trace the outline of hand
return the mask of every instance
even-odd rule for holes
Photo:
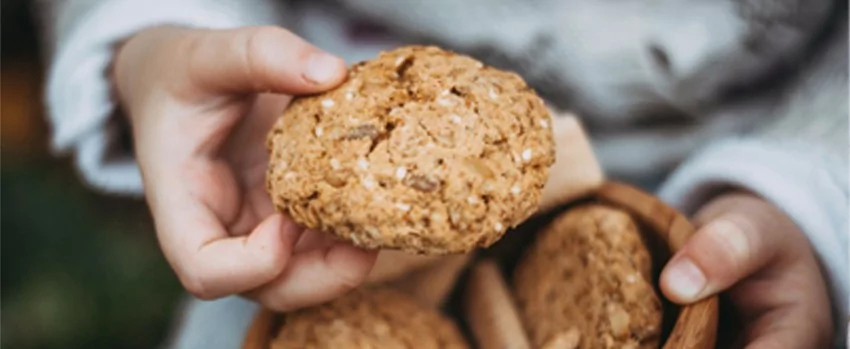
[[[113,76],[119,98],[131,121],[137,159],[143,176],[146,196],[164,255],[187,290],[201,299],[211,299],[233,294],[244,294],[275,310],[284,311],[327,301],[362,283],[375,260],[376,253],[355,248],[314,231],[305,231],[284,215],[276,213],[265,189],[265,173],[268,159],[264,144],[267,132],[290,100],[289,95],[314,93],[331,88],[343,81],[347,72],[343,61],[312,46],[288,31],[272,27],[244,28],[232,30],[206,30],[169,27],[157,27],[138,33],[120,47],[113,69]]]
[[[661,274],[661,289],[670,300],[679,303],[689,303],[725,291],[744,324],[742,336],[738,338],[740,346],[750,349],[763,348],[829,348],[832,333],[831,310],[824,279],[806,237],[785,214],[767,202],[753,195],[744,193],[733,193],[720,196],[701,209],[695,216],[695,223],[701,228],[672,259]]]

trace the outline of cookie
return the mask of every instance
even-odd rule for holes
[[[534,348],[658,348],[662,317],[661,302],[651,283],[652,257],[643,242],[637,227],[628,214],[612,208],[593,204],[572,209],[558,217],[542,231],[514,271],[514,288],[524,325]]]
[[[484,65],[472,58],[429,46],[409,46],[382,53],[376,59],[353,65],[346,81],[337,88],[321,94],[295,99],[275,124],[267,139],[270,161],[267,177],[267,188],[276,208],[307,228],[329,232],[360,247],[403,250],[412,253],[434,255],[468,252],[478,246],[487,247],[536,211],[555,156],[550,114],[543,102],[519,76]]]
[[[283,314],[281,324],[269,348],[273,349],[312,348],[447,348],[466,349],[468,345],[453,322],[434,309],[418,303],[403,293],[384,287],[357,289],[326,304]]]

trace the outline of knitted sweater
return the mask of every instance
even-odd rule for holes
[[[822,28],[811,23],[828,23],[829,0],[809,1],[796,28],[781,28],[789,39],[762,59],[753,61],[730,47],[753,27],[725,2],[685,9],[653,2],[471,0],[458,2],[449,0],[420,1],[346,0],[336,4],[322,1],[218,0],[77,0],[55,1],[39,1],[45,49],[50,63],[46,94],[49,119],[52,126],[52,147],[58,154],[72,154],[84,180],[97,189],[121,195],[142,195],[141,178],[131,150],[121,146],[124,128],[114,116],[118,111],[105,71],[112,60],[113,44],[146,27],[163,23],[208,28],[224,28],[263,24],[282,25],[351,63],[373,57],[378,51],[407,43],[436,43],[520,73],[554,105],[584,117],[600,160],[610,176],[658,187],[658,196],[690,215],[720,189],[733,184],[754,191],[785,211],[806,233],[820,259],[829,281],[840,341],[846,336],[850,274],[848,249],[848,152],[847,17],[842,13],[839,26]],[[729,85],[743,87],[733,100],[717,92]],[[776,14],[754,6],[747,20]],[[792,71],[777,70],[781,62],[802,62]],[[387,31],[361,30],[376,23],[393,30]],[[713,70],[708,62],[729,63]],[[762,77],[773,74],[781,78],[764,81]]]

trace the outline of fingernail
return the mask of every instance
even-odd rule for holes
[[[322,84],[330,82],[338,73],[340,65],[339,59],[329,54],[322,52],[314,52],[309,56],[305,74],[305,78],[310,81],[317,84]]]
[[[676,294],[680,299],[687,300],[692,300],[699,295],[706,285],[706,277],[698,267],[688,258],[683,258],[673,261],[668,267],[666,273],[667,282],[670,287],[670,291]]]

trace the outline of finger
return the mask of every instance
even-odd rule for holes
[[[242,175],[238,177],[257,183],[262,182],[265,178],[265,169],[268,165],[268,153],[265,149],[266,136],[287,106],[291,100],[291,96],[274,94],[258,94],[251,110],[246,117],[242,118],[229,135],[223,148],[223,154],[233,166],[234,169],[242,169]],[[257,168],[263,169],[258,172]]]
[[[342,81],[347,73],[344,61],[319,49],[287,30],[276,27],[267,26],[222,30],[204,30],[202,35],[192,36],[188,46],[189,76],[196,86],[209,92],[228,93],[250,93],[273,92],[284,94],[302,94],[319,92],[332,87]]]
[[[800,316],[804,315],[799,308],[782,308],[764,313],[752,323],[748,325],[744,335],[737,340],[738,344],[736,347],[751,349],[799,348],[825,348],[828,346],[815,346],[810,344],[817,341],[810,334],[818,332],[814,326],[806,321],[809,320]]]
[[[785,220],[781,214],[757,198],[745,195],[735,195],[716,200],[705,209],[698,219],[707,222],[670,261],[661,274],[661,289],[670,300],[679,303],[693,302],[725,289],[774,260],[782,250],[795,250],[795,248],[786,248],[787,244],[799,243],[798,239],[788,238],[784,232],[794,229],[792,223]]]
[[[375,261],[377,255],[377,251],[367,251],[342,243],[338,243],[324,249],[316,250],[294,255],[291,261],[282,275],[272,282],[256,290],[249,293],[250,297],[258,301],[267,307],[279,311],[287,311],[302,307],[319,304],[333,299],[347,292],[363,283]]]
[[[274,280],[285,269],[293,246],[302,232],[301,228],[280,214],[274,215],[264,220],[247,236],[229,237],[221,224],[209,210],[185,205],[178,215],[158,215],[161,219],[157,230],[163,251],[184,287],[193,295],[202,299],[212,299],[249,290]]]
[[[601,185],[605,177],[594,153],[589,140],[577,118],[570,114],[565,114],[559,117],[552,118],[552,128],[557,150],[555,163],[550,170],[551,175],[544,187],[539,207],[538,213],[548,212],[553,208],[575,200],[590,193]]]
[[[338,243],[337,239],[330,234],[314,230],[308,229],[302,235],[294,247],[294,253],[296,254],[319,249],[325,249],[337,243]]]
[[[747,326],[746,334],[740,340],[746,349],[804,348],[829,348],[829,339],[833,336],[830,322],[824,322],[819,319],[811,317],[811,313],[807,312],[803,303],[780,308],[764,313]]]
[[[827,348],[833,331],[829,308],[829,297],[816,260],[810,254],[788,268],[771,267],[764,271],[734,287],[729,294],[747,326],[742,341],[748,349],[789,348]]]

